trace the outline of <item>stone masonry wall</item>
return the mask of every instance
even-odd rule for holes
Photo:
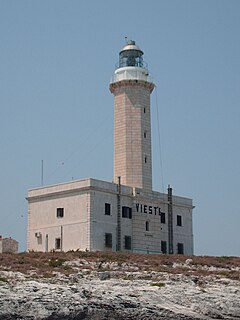
[[[137,81],[123,81],[114,85],[116,85],[112,91],[114,94],[114,181],[117,182],[118,176],[121,176],[121,183],[133,187],[139,187],[148,190],[152,190],[152,170],[151,147],[151,134],[150,111],[150,95],[152,88],[149,84]]]

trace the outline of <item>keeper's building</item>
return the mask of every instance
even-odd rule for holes
[[[90,178],[66,183],[29,190],[28,195],[28,250],[41,251],[53,251],[84,250],[95,251],[99,250],[128,251],[143,253],[175,253],[193,255],[192,211],[193,207],[192,199],[172,195],[172,190],[169,186],[167,194],[152,191],[151,127],[150,112],[150,95],[154,88],[154,84],[143,61],[143,53],[134,41],[128,41],[119,54],[119,63],[110,85],[110,90],[114,97],[114,182],[106,182]]]

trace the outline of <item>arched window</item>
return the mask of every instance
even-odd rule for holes
[[[146,221],[145,228],[146,231],[149,231],[149,221]]]

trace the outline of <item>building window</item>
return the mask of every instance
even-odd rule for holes
[[[144,138],[148,137],[147,136],[147,131],[144,131]]]
[[[149,221],[146,221],[145,226],[145,230],[148,231],[149,231]]]
[[[178,243],[177,246],[177,253],[180,254],[184,254],[184,247],[183,243]]]
[[[147,156],[145,156],[145,160],[144,158],[145,163],[147,163]]]
[[[125,236],[125,240],[124,247],[126,250],[131,250],[132,246],[131,245],[131,236]]]
[[[146,108],[144,106],[144,110],[143,108],[144,113],[146,113]]]
[[[178,215],[177,216],[177,226],[182,226],[182,216]]]
[[[61,249],[61,238],[56,238],[55,241],[55,248],[56,250]]]
[[[36,231],[35,236],[37,239],[38,246],[39,245],[43,244],[42,243],[42,236],[41,232],[37,232]]]
[[[110,233],[105,233],[105,247],[110,248],[112,248],[112,234]]]
[[[122,208],[122,216],[123,218],[127,218],[132,219],[132,208],[124,206]]]
[[[167,223],[166,222],[166,217],[165,212],[161,212],[160,218],[160,222],[163,224]]]
[[[109,203],[105,203],[105,215],[111,215],[111,205]]]
[[[64,208],[57,208],[57,210],[56,214],[57,218],[63,218],[64,216]]]
[[[161,248],[162,254],[166,254],[167,252],[167,242],[165,241],[161,241]]]

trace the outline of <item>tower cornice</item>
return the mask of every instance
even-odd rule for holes
[[[142,80],[133,79],[131,80],[123,80],[112,83],[110,83],[109,88],[111,93],[114,93],[116,88],[130,86],[140,86],[149,89],[150,93],[152,92],[155,86],[153,82],[144,81]]]

